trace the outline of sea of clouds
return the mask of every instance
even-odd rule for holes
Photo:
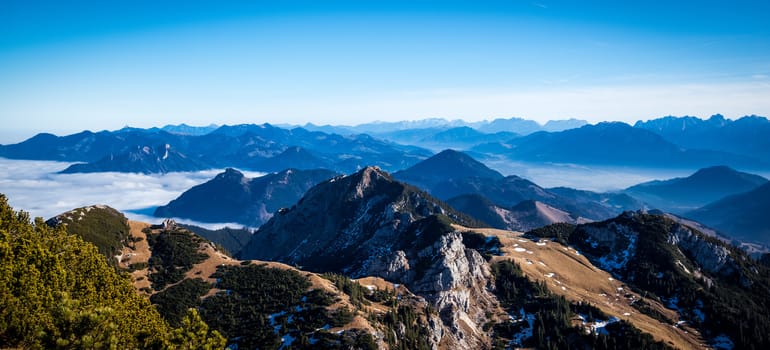
[[[150,216],[155,207],[166,204],[188,189],[211,179],[224,169],[216,169],[203,171],[148,175],[143,174],[110,172],[82,174],[57,174],[72,163],[45,161],[13,160],[0,158],[0,193],[5,194],[10,204],[14,209],[28,211],[32,217],[49,218],[72,209],[95,204],[104,204],[124,212],[130,219],[156,223],[163,219]],[[210,228],[219,228],[224,226],[237,227],[243,226],[238,224],[202,224],[187,220],[179,220],[186,223],[197,224]],[[246,176],[253,177],[264,175],[264,173],[243,171]]]
[[[192,187],[212,179],[224,169],[214,169],[205,171],[147,175],[143,174],[109,172],[81,174],[57,174],[72,163],[45,161],[15,160],[0,158],[0,193],[5,194],[14,209],[28,211],[32,217],[49,218],[67,211],[88,205],[103,204],[121,211],[130,219],[153,223],[163,221],[151,215],[156,207],[166,204]],[[687,176],[698,169],[663,169],[613,168],[589,167],[565,164],[525,164],[506,161],[486,161],[487,165],[507,175],[518,175],[546,188],[562,186],[595,191],[610,191],[619,190],[645,181]],[[183,218],[174,218],[178,221],[213,229],[225,227],[243,227],[234,223],[202,223]],[[247,177],[259,177],[265,173],[242,171]]]

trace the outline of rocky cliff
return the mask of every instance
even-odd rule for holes
[[[489,267],[479,253],[464,246],[462,235],[452,228],[451,223],[458,222],[472,224],[470,220],[429,195],[412,187],[393,180],[390,175],[375,167],[368,167],[354,174],[329,180],[309,190],[296,206],[280,212],[256,232],[250,243],[241,253],[241,258],[255,258],[280,261],[301,266],[309,271],[336,271],[352,276],[379,276],[392,282],[405,285],[413,292],[427,301],[437,312],[431,323],[431,343],[433,347],[462,348],[485,348],[490,346],[490,331],[482,328],[499,309],[496,299],[489,291],[491,287]]]

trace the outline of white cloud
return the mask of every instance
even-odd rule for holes
[[[57,174],[71,163],[59,162],[12,160],[0,158],[0,192],[7,196],[11,205],[17,210],[24,210],[34,217],[42,217],[46,219],[66,211],[79,207],[96,204],[105,204],[124,212],[130,218],[149,220],[149,217],[129,212],[166,204],[188,189],[214,177],[221,169],[196,172],[170,173],[163,175],[150,175],[127,173]],[[245,176],[256,177],[264,174],[253,172],[244,172]]]

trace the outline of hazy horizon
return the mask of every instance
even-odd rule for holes
[[[770,10],[770,3],[757,1],[709,2],[694,1],[633,3],[597,1],[575,3],[569,1],[401,2],[303,1],[163,2],[25,1],[12,0],[0,2],[0,112],[4,134],[41,131],[63,133],[84,130],[114,130],[129,125],[142,128],[183,123],[194,125],[255,123],[326,124],[350,124],[378,120],[411,120],[438,117],[471,121],[516,117],[538,121],[575,118],[596,122],[614,120],[628,123],[670,115],[696,115],[704,118],[719,113],[731,119],[750,114],[770,116],[770,22],[764,17]]]
[[[544,121],[516,117],[502,118],[492,118],[472,120],[468,120],[461,118],[451,118],[434,117],[430,118],[395,120],[373,120],[347,124],[339,123],[328,123],[314,122],[294,123],[263,121],[256,122],[247,120],[239,123],[230,123],[220,124],[215,122],[200,124],[195,124],[184,122],[173,124],[161,124],[145,126],[140,126],[129,124],[125,124],[119,127],[109,128],[79,128],[75,127],[68,129],[47,129],[43,127],[25,130],[12,130],[6,129],[0,130],[0,145],[5,145],[18,143],[26,140],[40,133],[50,133],[59,136],[69,135],[85,131],[97,132],[102,131],[113,131],[128,127],[148,129],[153,127],[162,128],[168,126],[176,126],[185,125],[193,127],[205,127],[213,125],[220,127],[224,125],[253,124],[262,124],[266,123],[278,126],[284,125],[305,126],[309,123],[318,126],[330,126],[353,127],[373,123],[383,123],[416,122],[442,119],[448,122],[456,122],[477,123],[490,122],[496,119],[517,119],[528,120],[536,122],[542,126],[549,122],[557,121],[576,120],[586,121],[586,120],[577,118],[557,119],[551,119]],[[587,121],[590,124],[595,124],[603,122],[621,122],[626,123],[632,126],[638,121],[642,122],[665,117],[670,117],[673,115],[666,115],[658,117],[645,119],[640,119],[632,122],[616,120],[606,120],[595,122]],[[696,116],[688,115],[686,116],[673,116],[676,117],[695,117],[705,121],[713,115],[705,116]],[[757,116],[754,114],[731,118],[724,115],[726,119],[734,120],[747,116]],[[759,117],[766,117],[761,114]]]

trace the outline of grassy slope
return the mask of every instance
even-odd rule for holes
[[[508,259],[518,263],[527,277],[534,281],[545,281],[550,290],[557,295],[561,295],[573,302],[587,302],[597,307],[607,314],[629,322],[644,332],[652,334],[655,338],[680,349],[685,349],[701,347],[704,342],[694,329],[673,328],[671,324],[663,323],[637,311],[631,304],[634,299],[638,300],[642,297],[626,288],[625,284],[612,278],[610,274],[592,265],[584,256],[580,255],[573,249],[552,241],[540,243],[524,238],[520,232],[489,229],[467,229],[489,236],[497,236],[503,246],[501,250],[502,255],[493,257],[492,262]],[[645,299],[654,308],[673,321],[679,321],[675,311],[667,309],[660,304],[649,299]]]

